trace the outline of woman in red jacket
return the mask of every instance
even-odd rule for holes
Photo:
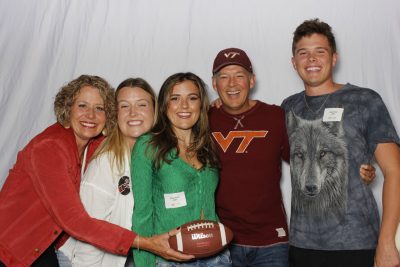
[[[126,254],[130,248],[145,249],[169,259],[189,260],[191,256],[181,254],[169,248],[167,233],[149,238],[141,237],[128,230],[104,221],[94,219],[89,216],[82,205],[79,195],[80,178],[86,163],[101,140],[99,136],[103,133],[110,132],[115,122],[115,107],[113,95],[113,90],[105,80],[96,76],[82,75],[61,88],[55,99],[54,106],[57,122],[32,139],[28,145],[18,154],[17,161],[6,180],[0,193],[0,266],[58,266],[55,250],[55,246],[61,241],[66,234],[115,254]],[[175,229],[170,234],[176,233]]]

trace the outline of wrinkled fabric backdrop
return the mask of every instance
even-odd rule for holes
[[[81,74],[92,74],[104,77],[115,87],[124,79],[130,77],[143,77],[158,91],[163,81],[171,74],[183,71],[190,71],[200,75],[209,86],[210,98],[215,99],[216,95],[211,86],[211,69],[214,57],[219,50],[229,47],[243,48],[251,58],[257,77],[257,85],[252,94],[253,98],[279,105],[284,98],[303,89],[302,83],[291,65],[291,40],[294,29],[304,20],[317,17],[331,24],[337,39],[339,61],[335,73],[335,81],[342,83],[349,82],[376,90],[382,97],[388,108],[397,130],[400,131],[400,1],[396,0],[297,0],[283,0],[279,1],[257,0],[85,0],[69,1],[63,0],[0,0],[0,187],[16,159],[17,152],[23,148],[30,139],[54,122],[53,107],[54,98],[60,87]],[[290,213],[290,179],[288,165],[284,164],[282,187],[287,212]],[[382,176],[379,171],[377,180],[372,186],[379,206],[381,202]]]

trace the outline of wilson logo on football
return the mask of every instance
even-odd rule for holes
[[[212,134],[217,143],[218,143],[223,151],[226,152],[235,138],[241,138],[242,140],[238,147],[236,151],[236,153],[244,153],[254,138],[263,138],[267,135],[268,131],[230,131],[225,138],[221,132],[213,132]]]
[[[209,238],[213,238],[213,234],[212,233],[208,234],[201,233],[198,233],[190,235],[192,236],[192,240],[205,239]]]

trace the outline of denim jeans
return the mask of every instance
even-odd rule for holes
[[[265,247],[259,247],[239,245],[234,244],[230,245],[229,250],[230,250],[233,267],[243,267],[247,266],[256,267],[288,267],[288,253],[289,243],[280,243]]]
[[[161,260],[157,258],[156,261],[156,267],[232,267],[232,262],[230,258],[230,253],[228,249],[226,249],[226,250],[214,256],[208,258],[198,259],[193,261],[180,263],[178,262],[169,262]]]
[[[60,250],[56,250],[56,253],[59,264],[60,267],[72,267],[72,265],[69,257],[66,255]]]
[[[57,257],[58,261],[60,267],[72,267],[72,262],[71,264],[70,258],[61,251],[60,250],[56,250]],[[127,260],[124,267],[135,267],[133,259],[132,250],[130,250],[129,254],[128,252]],[[0,263],[0,267],[2,267],[1,265],[1,261]]]

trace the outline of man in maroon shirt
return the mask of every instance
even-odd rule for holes
[[[282,160],[289,161],[289,146],[285,123],[284,110],[278,106],[264,103],[258,100],[249,99],[250,90],[255,86],[256,77],[253,72],[251,61],[243,50],[236,48],[228,48],[219,52],[214,60],[212,83],[222,103],[222,108],[212,107],[209,113],[212,134],[218,148],[221,163],[220,178],[216,201],[218,215],[223,223],[233,230],[235,237],[230,249],[233,266],[266,266],[279,267],[288,266],[288,232],[287,221],[280,186]],[[369,165],[361,165],[360,174],[365,182],[370,183],[375,177],[374,167]]]
[[[229,48],[219,52],[215,59],[213,67],[213,86],[222,101],[222,108],[211,108],[209,115],[212,133],[217,145],[222,168],[220,172],[220,182],[217,194],[217,211],[222,222],[233,230],[235,238],[230,248],[231,255],[234,266],[288,266],[288,231],[286,215],[282,201],[280,186],[282,160],[289,161],[289,147],[285,124],[285,117],[284,110],[278,106],[267,104],[257,100],[249,99],[250,90],[254,87],[256,79],[249,59],[244,51],[236,48]]]

